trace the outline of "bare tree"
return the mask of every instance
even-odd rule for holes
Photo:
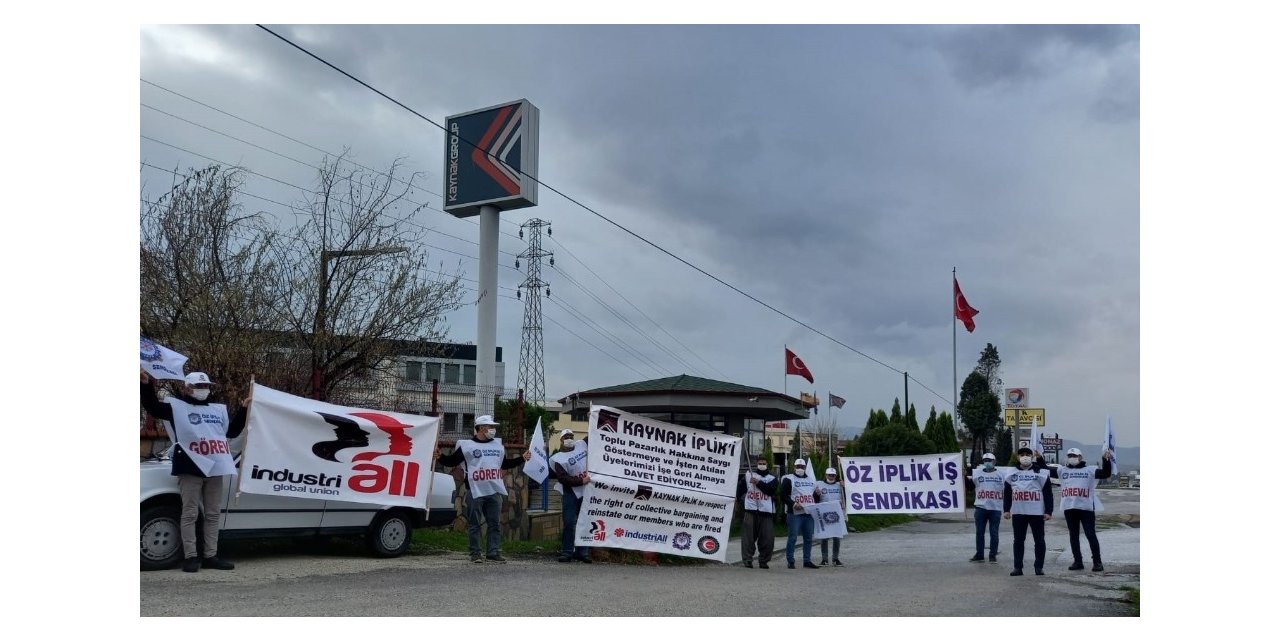
[[[298,207],[305,218],[294,237],[301,256],[288,264],[291,287],[281,301],[290,333],[297,337],[299,352],[308,356],[311,372],[309,389],[322,399],[343,382],[395,367],[399,343],[406,341],[441,341],[447,336],[444,314],[459,307],[462,292],[457,265],[453,274],[445,274],[443,263],[432,273],[421,241],[428,230],[411,219],[423,208],[408,201],[419,173],[402,180],[396,176],[402,162],[394,160],[384,173],[365,171],[346,161],[344,156],[326,158],[318,172],[316,190]]]

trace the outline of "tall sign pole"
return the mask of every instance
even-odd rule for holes
[[[526,100],[518,100],[448,117],[445,122],[446,135],[443,195],[445,212],[458,217],[480,216],[479,297],[477,303],[477,374],[474,415],[493,414],[494,398],[504,382],[496,376],[497,278],[499,215],[501,211],[536,206],[539,110]]]

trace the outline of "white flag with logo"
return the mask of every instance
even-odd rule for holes
[[[252,493],[427,508],[432,476],[432,458],[437,443],[439,418],[341,406],[296,396],[255,384],[249,413],[247,441],[242,465],[240,491]]]
[[[152,378],[163,379],[185,380],[185,376],[183,372],[188,357],[165,347],[144,336],[140,336],[140,353],[141,369],[148,373]]]
[[[1111,461],[1112,473],[1119,476],[1119,468],[1116,453],[1115,437],[1110,416],[1108,415],[1102,448],[1104,451],[1111,450]]]
[[[813,540],[835,538],[842,538],[847,532],[846,520],[839,502],[830,501],[809,504],[805,506],[805,510],[814,519],[814,529]]]
[[[1043,455],[1043,448],[1041,440],[1041,432],[1038,423],[1038,416],[1033,416],[1029,443],[1029,447],[1034,453]]]
[[[539,417],[532,436],[528,450],[531,456],[524,464],[523,469],[524,473],[539,484],[544,484],[549,474],[549,458],[545,441],[542,432],[541,417]]]

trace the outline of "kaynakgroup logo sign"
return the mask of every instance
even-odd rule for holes
[[[537,205],[537,176],[539,112],[527,99],[507,103],[452,116],[446,119],[446,144],[444,182],[444,211],[458,217],[476,216],[482,206],[489,205],[505,210]]]

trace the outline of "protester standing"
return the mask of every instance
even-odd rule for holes
[[[787,510],[788,539],[786,551],[788,569],[795,569],[795,543],[798,535],[802,537],[803,545],[803,567],[816,569],[820,567],[811,561],[811,549],[814,530],[814,523],[811,516],[805,511],[805,505],[814,503],[814,493],[816,489],[816,482],[807,473],[805,460],[797,460],[794,464],[794,473],[783,476],[779,494],[785,502]]]
[[[551,472],[559,483],[562,494],[562,526],[560,562],[569,562],[575,559],[585,563],[591,563],[588,547],[575,547],[574,541],[577,521],[585,488],[590,481],[590,476],[586,469],[588,453],[586,439],[580,442],[574,441],[574,432],[565,428],[560,434],[560,449],[550,457]]]
[[[836,468],[826,468],[823,481],[817,483],[814,497],[817,502],[835,502],[840,503],[843,526],[847,527],[847,518],[845,514],[846,504],[843,483],[839,482]],[[831,541],[831,559],[834,566],[843,566],[839,558],[841,538],[837,537],[829,539],[825,538],[820,541],[821,559],[820,566],[828,566],[828,541]]]
[[[484,558],[491,562],[505,563],[506,559],[500,553],[501,537],[500,522],[503,499],[508,494],[501,471],[517,467],[532,457],[527,450],[522,456],[507,458],[500,438],[494,437],[494,428],[500,424],[489,415],[482,415],[475,419],[473,438],[466,440],[459,440],[452,454],[441,456],[438,448],[433,455],[440,465],[450,467],[463,464],[468,486],[467,506],[469,551],[472,563],[481,563],[480,523],[483,518],[487,526],[487,551]]]
[[[741,544],[743,563],[746,568],[753,568],[753,557],[758,551],[760,568],[767,569],[774,550],[775,540],[773,525],[775,509],[774,497],[778,488],[778,480],[769,470],[768,459],[762,455],[757,457],[755,469],[746,471],[739,480],[737,488],[737,496],[743,500],[742,540]]]
[[[142,407],[154,418],[168,422],[173,429],[172,475],[177,476],[181,503],[180,530],[184,554],[183,571],[194,573],[202,567],[223,570],[234,570],[234,564],[217,556],[224,490],[223,477],[236,473],[228,442],[243,431],[246,422],[248,398],[244,401],[234,417],[228,420],[227,405],[209,401],[213,384],[206,372],[187,373],[180,397],[168,396],[162,402],[157,396],[151,375],[142,370],[140,394]],[[199,558],[195,524],[202,509],[204,513],[203,532],[204,558]]]
[[[1043,568],[1046,549],[1044,534],[1045,522],[1051,518],[1053,507],[1052,491],[1049,485],[1051,473],[1049,469],[1036,465],[1031,448],[1023,447],[1018,450],[1019,466],[1006,476],[1003,501],[1004,519],[1012,519],[1014,538],[1014,568],[1010,576],[1023,576],[1023,563],[1026,532],[1030,528],[1034,541],[1034,569],[1036,575],[1044,575]]]
[[[1082,527],[1090,548],[1092,559],[1092,571],[1099,572],[1104,570],[1101,558],[1100,547],[1095,530],[1095,512],[1097,505],[1097,486],[1099,480],[1108,478],[1112,473],[1111,450],[1104,450],[1102,468],[1085,464],[1082,453],[1079,448],[1070,448],[1067,453],[1067,466],[1049,470],[1060,481],[1063,515],[1068,527],[1070,545],[1074,561],[1067,569],[1072,570],[1083,570],[1082,554],[1079,537]]]
[[[970,480],[974,493],[974,512],[976,553],[969,561],[978,562],[983,560],[986,547],[984,536],[989,531],[990,544],[988,560],[993,563],[998,560],[1000,516],[1003,509],[1005,480],[1004,474],[995,466],[995,455],[989,452],[982,455],[982,467],[972,470]]]

